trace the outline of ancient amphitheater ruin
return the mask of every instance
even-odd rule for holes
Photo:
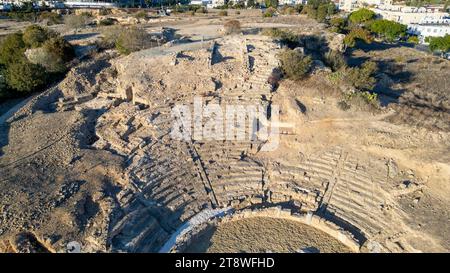
[[[103,218],[93,217],[82,235],[78,235],[86,251],[139,252],[183,252],[210,227],[254,217],[284,219],[314,228],[334,238],[352,252],[408,252],[421,251],[418,237],[424,238],[429,235],[421,234],[407,221],[412,216],[400,206],[399,196],[420,192],[425,183],[413,170],[404,168],[388,157],[360,156],[363,152],[334,140],[333,131],[345,127],[348,116],[336,121],[307,115],[290,104],[284,104],[282,98],[275,98],[284,88],[277,90],[278,65],[277,54],[281,46],[263,35],[234,35],[219,39],[177,45],[163,49],[149,49],[111,60],[111,64],[97,72],[89,89],[63,89],[64,85],[77,84],[64,81],[28,104],[34,105],[40,100],[53,98],[49,112],[60,114],[76,112],[89,116],[93,134],[86,147],[94,153],[107,152],[119,157],[124,161],[114,177],[114,201],[100,202]],[[171,134],[175,121],[172,112],[173,106],[181,104],[191,106],[197,97],[206,105],[259,105],[270,108],[274,104],[279,104],[281,121],[295,122],[296,128],[280,128],[280,148],[276,151],[264,151],[265,142],[251,140],[172,139]],[[302,137],[313,143],[322,141],[317,137],[309,135],[308,127],[323,131],[328,145],[300,153],[294,146]],[[36,232],[35,240],[48,250],[61,251],[65,246],[61,241],[41,238]],[[388,112],[370,118],[368,131],[377,136],[380,132],[376,126]],[[318,97],[319,102],[302,102],[309,107],[328,108]],[[67,167],[75,169],[79,158],[73,157]],[[429,238],[430,244],[437,249],[445,246]],[[297,111],[290,121],[285,119],[292,111]],[[3,169],[15,163],[11,161],[2,164]],[[20,246],[10,241],[11,247],[20,250]],[[411,133],[410,138],[414,140],[418,133]],[[106,197],[93,197],[94,202]],[[397,137],[403,138],[409,131]],[[328,127],[332,122],[337,127]],[[351,133],[345,138],[352,139]]]

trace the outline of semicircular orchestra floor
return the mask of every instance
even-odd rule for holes
[[[231,252],[235,253],[244,252],[250,253],[261,252],[319,252],[323,253],[346,252],[351,252],[351,250],[334,238],[327,234],[319,230],[301,223],[285,219],[278,219],[266,217],[253,217],[222,223],[215,226],[210,226],[188,245],[184,252]]]

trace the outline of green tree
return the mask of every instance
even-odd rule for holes
[[[310,70],[312,65],[312,61],[311,57],[303,55],[298,51],[294,50],[286,49],[279,54],[279,58],[281,63],[281,68],[284,74],[289,78],[293,80],[300,80],[304,78]]]
[[[377,66],[375,62],[367,61],[360,67],[346,68],[344,75],[344,81],[352,86],[358,90],[364,91],[368,91],[372,90],[375,85],[376,81],[373,76],[377,70]]]
[[[330,26],[331,26],[333,31],[336,32],[341,33],[344,29],[346,25],[346,21],[344,18],[340,17],[332,17],[330,20]]]
[[[49,33],[51,32],[47,29],[37,25],[31,25],[26,28],[23,34],[23,40],[26,46],[29,47],[34,48],[39,47],[50,37],[56,35]]]
[[[400,38],[406,35],[407,26],[393,21],[383,19],[381,20],[377,20],[370,24],[370,30],[375,33],[379,35],[377,36],[383,37],[389,41],[392,41],[398,38]]]
[[[65,62],[67,62],[71,60],[75,57],[75,53],[73,48],[71,44],[66,41],[63,37],[59,36],[48,39],[43,45],[44,49],[48,52],[51,52],[60,58]]]
[[[432,37],[430,38],[429,47],[431,51],[438,51],[446,52],[450,51],[450,34],[449,36],[448,34],[443,37]]]
[[[359,28],[354,28],[348,33],[344,39],[344,43],[348,46],[350,47],[354,47],[355,46],[357,41],[361,41],[367,43],[371,43],[373,39],[369,31],[366,30],[358,27]]]
[[[247,0],[247,7],[255,7],[256,3],[255,4],[255,0]]]
[[[349,15],[349,21],[353,24],[360,24],[365,23],[369,21],[374,19],[376,16],[376,14],[372,11],[368,9],[364,8],[362,8],[358,10],[353,12]]]
[[[42,86],[46,83],[46,76],[45,69],[39,65],[29,63],[24,59],[23,59],[8,66],[6,74],[6,79],[8,86],[20,92],[25,93],[33,92],[38,88]]]
[[[264,1],[266,8],[267,8],[271,7],[276,9],[278,6],[278,0],[265,0],[265,3]]]
[[[5,37],[0,46],[0,63],[6,65],[6,66],[17,61],[18,60],[24,58],[24,53],[26,49],[25,44],[23,40],[23,34],[19,32],[19,33],[10,34]]]
[[[328,11],[328,5],[320,5],[317,10],[316,18],[318,22],[324,22],[326,19]]]

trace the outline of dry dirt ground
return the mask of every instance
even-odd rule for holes
[[[392,62],[383,72],[395,82],[381,85],[389,105],[378,110],[355,106],[345,111],[338,107],[342,90],[334,84],[326,72],[319,72],[300,82],[282,80],[276,89],[267,81],[277,69],[279,45],[256,31],[264,27],[285,27],[309,34],[326,32],[323,26],[301,16],[284,16],[264,20],[259,14],[236,15],[244,27],[244,35],[223,36],[220,30],[225,19],[212,14],[147,24],[149,31],[159,29],[163,25],[174,29],[176,34],[192,39],[193,43],[173,43],[123,56],[105,52],[83,62],[71,70],[63,81],[25,102],[23,106],[1,118],[0,145],[0,251],[35,252],[65,252],[69,242],[76,241],[82,245],[82,251],[139,252],[156,252],[194,216],[210,209],[232,207],[237,210],[265,206],[279,206],[303,213],[314,213],[351,232],[361,245],[361,251],[370,251],[369,246],[378,245],[377,250],[384,252],[450,252],[450,152],[448,97],[448,62],[406,48],[384,48],[373,51],[353,51],[349,57],[352,62],[368,57],[382,64]],[[279,148],[268,153],[260,149],[265,143],[245,141],[223,141],[173,140],[170,135],[174,121],[170,109],[177,104],[192,104],[194,97],[202,97],[203,101],[224,107],[228,104],[276,105],[280,106],[280,120],[294,126],[281,132]],[[324,252],[346,251],[344,247],[319,231],[280,220],[262,218],[230,223],[211,228],[193,251],[295,251],[302,247],[314,247]],[[265,247],[261,246],[268,229],[280,239]],[[249,238],[241,248],[229,236],[241,236]],[[288,240],[289,234],[297,234],[296,240]],[[254,234],[261,234],[261,238],[250,240]],[[214,243],[207,249],[209,240]]]
[[[351,251],[334,238],[314,228],[291,221],[283,219],[273,219],[261,217],[258,217],[229,222],[218,227],[211,227],[199,238],[191,243],[185,252],[196,253],[201,253],[206,252],[210,253],[221,252],[237,253],[244,252],[274,252],[278,253],[287,252],[297,252],[301,250],[314,252],[317,251],[324,253],[340,252],[341,253],[349,252]],[[316,249],[307,249],[313,245]]]

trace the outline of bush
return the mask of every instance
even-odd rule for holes
[[[101,16],[105,16],[111,14],[111,10],[105,8],[101,8],[99,12],[100,17]]]
[[[299,37],[293,33],[289,31],[285,31],[278,28],[267,28],[269,29],[264,29],[262,32],[263,35],[266,35],[278,40],[283,44],[284,44],[291,48],[298,46],[299,42]]]
[[[300,80],[304,78],[310,70],[312,65],[312,60],[309,56],[305,56],[298,51],[294,50],[286,49],[279,54],[279,58],[281,63],[281,69],[285,76],[293,80]]]
[[[44,11],[39,16],[39,20],[42,21],[46,20],[48,25],[60,24],[63,23],[62,16],[54,12]]]
[[[26,28],[23,34],[22,38],[26,46],[29,47],[34,48],[39,47],[48,39],[55,36],[55,34],[50,32],[49,30],[40,26],[36,25],[31,25]]]
[[[140,12],[136,12],[134,15],[135,18],[140,19],[145,19],[147,17],[147,13],[144,11],[138,11]]]
[[[312,6],[308,5],[303,9],[302,13],[305,14],[307,14],[308,17],[314,19],[318,18],[317,17],[317,9],[314,9]]]
[[[373,39],[369,31],[366,30],[362,28],[353,28],[346,36],[344,39],[344,44],[350,47],[354,47],[355,46],[357,41],[362,41],[366,43],[371,43]]]
[[[117,20],[112,18],[106,18],[104,19],[99,21],[98,24],[98,25],[103,26],[108,26],[113,25],[117,23]]]
[[[346,65],[347,65],[343,55],[341,53],[334,51],[329,50],[326,54],[325,54],[323,59],[325,64],[330,67],[333,71],[337,71],[338,70],[346,67]]]
[[[446,52],[450,51],[450,34],[449,36],[448,34],[443,37],[430,37],[429,40],[429,47],[431,51],[439,51]]]
[[[366,61],[361,67],[346,68],[344,75],[344,82],[359,90],[364,90],[371,91],[375,85],[376,81],[372,75],[377,71],[377,67],[376,63],[370,61]]]
[[[419,42],[420,42],[418,37],[416,36],[412,36],[408,37],[408,38],[407,42],[415,44],[419,44]]]
[[[50,52],[54,54],[60,58],[65,62],[67,62],[73,59],[75,55],[74,50],[70,43],[67,42],[63,37],[59,36],[48,39],[43,45],[43,48],[48,52]]]
[[[266,7],[268,8],[272,8],[276,9],[278,7],[279,1],[277,0],[265,0],[264,2]]]
[[[64,19],[64,23],[71,28],[76,32],[78,31],[78,29],[85,27],[89,22],[90,20],[88,16],[84,15],[66,15]]]
[[[207,14],[208,12],[206,8],[202,6],[202,7],[197,8],[195,11],[196,13]],[[222,16],[227,16],[228,14],[224,15]]]
[[[293,7],[286,6],[281,9],[281,14],[286,15],[292,15],[296,13],[296,9]]]
[[[22,93],[26,93],[34,91],[38,88],[43,86],[52,80],[52,73],[58,72],[62,72],[66,70],[66,62],[70,61],[74,56],[74,52],[72,46],[60,36],[53,32],[39,26],[33,25],[26,28],[24,34],[19,32],[13,34],[7,35],[0,45],[0,81],[6,82],[7,88],[0,85],[1,96],[5,96],[5,89],[11,95]]]
[[[316,17],[317,21],[320,22],[324,22],[326,20],[328,13],[328,5],[320,5],[317,10]]]
[[[389,41],[392,41],[398,38],[404,37],[406,34],[407,26],[393,21],[387,20],[381,19],[383,20],[377,20],[370,24],[370,30],[373,32],[378,34],[378,36],[382,37]]]
[[[221,16],[228,16],[228,12],[226,10],[222,10],[220,11],[219,11],[218,15]]]
[[[8,86],[20,92],[25,93],[31,92],[44,85],[46,82],[47,77],[44,69],[40,65],[32,64],[23,59],[22,61],[16,62],[12,64],[7,68],[6,77],[7,82]]]
[[[297,13],[301,13],[304,7],[302,4],[296,4],[298,5],[294,5],[296,6],[294,7]]]
[[[353,106],[360,109],[371,110],[379,108],[379,106],[378,97],[376,93],[373,93],[366,91],[362,92],[353,92],[345,95],[342,101],[339,102],[338,105],[341,109],[345,111],[349,109]]]
[[[233,34],[240,33],[241,31],[241,26],[239,21],[237,20],[228,20],[224,25],[224,29],[226,34]]]
[[[67,69],[65,63],[62,58],[55,53],[54,52],[50,52],[44,48],[40,48],[28,49],[25,53],[27,59],[30,63],[39,65],[45,68],[45,70],[51,73],[58,73],[63,72]]]
[[[24,57],[23,53],[25,52],[26,48],[25,44],[22,37],[22,33],[13,33],[15,34],[10,34],[5,37],[0,46],[0,63],[6,66],[16,62]]]
[[[266,10],[263,15],[263,17],[273,17],[275,15],[276,11],[277,10],[271,7],[270,7],[267,9]]]
[[[152,45],[151,35],[141,28],[133,27],[129,27],[131,28],[124,29],[120,32],[115,43],[116,49],[122,54],[129,54],[129,53],[151,47]]]
[[[344,18],[340,17],[334,17],[330,19],[330,26],[332,27],[332,31],[340,33],[342,33],[345,28],[346,24],[346,20]]]
[[[35,22],[37,18],[37,14],[36,13],[31,11],[27,12],[23,11],[11,11],[13,12],[8,12],[7,15],[10,19],[12,19],[20,21],[28,21]]]
[[[115,26],[107,27],[103,29],[102,29],[100,42],[99,47],[106,49],[109,49],[114,48],[119,36],[125,27],[118,25]]]
[[[374,12],[368,9],[364,8],[363,8],[353,12],[349,15],[349,21],[353,24],[360,24],[365,23],[374,19],[375,19],[376,15]]]

